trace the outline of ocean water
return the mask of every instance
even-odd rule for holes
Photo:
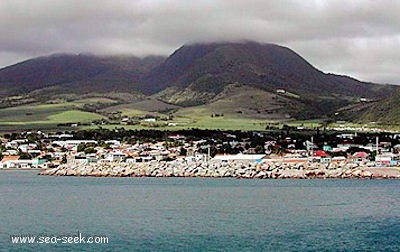
[[[35,171],[0,171],[0,251],[396,251],[400,250],[400,180],[256,180],[177,178],[110,178],[54,177],[37,176]],[[41,237],[77,236],[79,231],[85,237],[99,235],[108,237],[108,244],[16,244],[11,243],[10,235],[27,235]]]

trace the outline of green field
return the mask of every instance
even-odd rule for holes
[[[282,114],[276,113],[269,117],[264,114],[260,116],[254,108],[256,103],[266,95],[253,93],[239,96],[240,104],[246,104],[246,99],[255,101],[249,102],[245,105],[235,105],[229,96],[206,105],[183,108],[163,103],[155,99],[148,99],[140,102],[116,105],[118,101],[107,98],[87,98],[78,100],[71,102],[65,102],[54,104],[36,104],[19,106],[10,108],[0,109],[0,131],[13,131],[29,129],[51,130],[72,129],[104,128],[111,129],[119,128],[134,129],[149,129],[174,130],[195,128],[204,129],[237,130],[264,130],[267,128],[281,129],[285,124],[292,127],[301,127],[305,129],[311,129],[322,128],[324,125],[323,120],[315,120],[297,121],[289,119],[285,119]],[[58,125],[63,124],[81,123],[90,124],[92,121],[106,118],[102,115],[97,113],[81,111],[85,104],[105,104],[109,106],[101,110],[102,113],[111,113],[117,111],[121,112],[121,116],[126,116],[137,118],[150,115],[155,117],[166,118],[172,115],[172,119],[168,121],[162,120],[158,120],[155,122],[147,122],[141,121],[136,125],[121,125],[117,119],[114,124],[97,126],[82,126],[72,128]],[[370,128],[380,128],[389,129],[393,131],[399,130],[399,127],[391,126],[383,126],[376,124],[371,124],[367,125],[363,124],[346,123],[344,124],[332,124],[328,126],[331,128],[337,127]],[[269,107],[279,108],[277,104],[270,103]],[[163,108],[168,111],[162,112]],[[170,112],[169,109],[175,109]]]
[[[79,123],[88,123],[108,116],[113,124],[97,126],[85,126],[85,128],[121,128],[134,129],[149,128],[173,130],[192,128],[231,130],[263,130],[271,124],[278,128],[294,119],[284,111],[289,107],[301,108],[297,101],[298,96],[293,95],[289,98],[255,88],[246,88],[240,85],[228,85],[225,90],[206,105],[183,107],[175,105],[162,101],[157,97],[140,98],[130,97],[123,101],[116,96],[105,97],[101,96],[84,96],[78,97],[72,102],[66,102],[62,99],[54,100],[55,104],[27,105],[4,109],[0,109],[0,129],[38,128],[42,127],[60,129],[56,124]],[[119,125],[120,119],[129,116],[132,123],[140,122],[135,125]],[[143,117],[157,117],[157,122],[144,122]],[[83,109],[90,111],[96,111],[99,113],[84,112]]]
[[[5,130],[33,128],[41,129],[42,128],[57,128],[57,124],[64,123],[86,123],[103,118],[100,114],[92,113],[78,110],[80,109],[79,103],[70,103],[49,104],[27,105],[4,109],[0,109],[0,129]]]
[[[5,123],[30,122],[47,121],[48,116],[68,110],[74,109],[76,104],[70,103],[61,103],[59,104],[49,104],[31,105],[27,105],[9,108],[4,109],[0,109],[0,123],[4,124]]]
[[[255,119],[235,118],[218,117],[216,118],[201,118],[197,119],[192,122],[185,125],[189,128],[211,129],[230,130],[264,130],[266,126],[266,121],[262,120]]]
[[[49,121],[59,123],[79,122],[84,123],[90,122],[96,120],[102,119],[103,117],[99,114],[82,111],[76,110],[70,110],[52,115],[48,117]]]

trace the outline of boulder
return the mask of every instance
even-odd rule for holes
[[[70,169],[67,170],[65,175],[68,176],[76,176],[77,174],[76,170]]]

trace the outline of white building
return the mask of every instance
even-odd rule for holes
[[[232,155],[217,155],[213,158],[210,160],[215,161],[251,161],[258,162],[262,160],[266,155],[264,154],[246,154],[238,153],[240,154]]]
[[[114,151],[109,153],[108,153],[105,158],[105,159],[110,161],[111,162],[119,162],[123,161],[123,159],[127,157],[127,154],[124,153],[120,151]]]
[[[81,144],[92,144],[97,145],[97,141],[93,140],[68,140],[64,141],[53,141],[52,143],[53,145],[57,145],[61,147],[67,148],[68,149],[79,146]]]

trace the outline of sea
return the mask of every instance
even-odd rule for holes
[[[288,179],[280,180],[237,179],[227,178],[131,178],[57,177],[39,176],[37,171],[12,171],[0,170],[0,251],[400,251],[400,180],[315,179],[311,180]],[[35,237],[35,243],[15,243],[15,237]]]

